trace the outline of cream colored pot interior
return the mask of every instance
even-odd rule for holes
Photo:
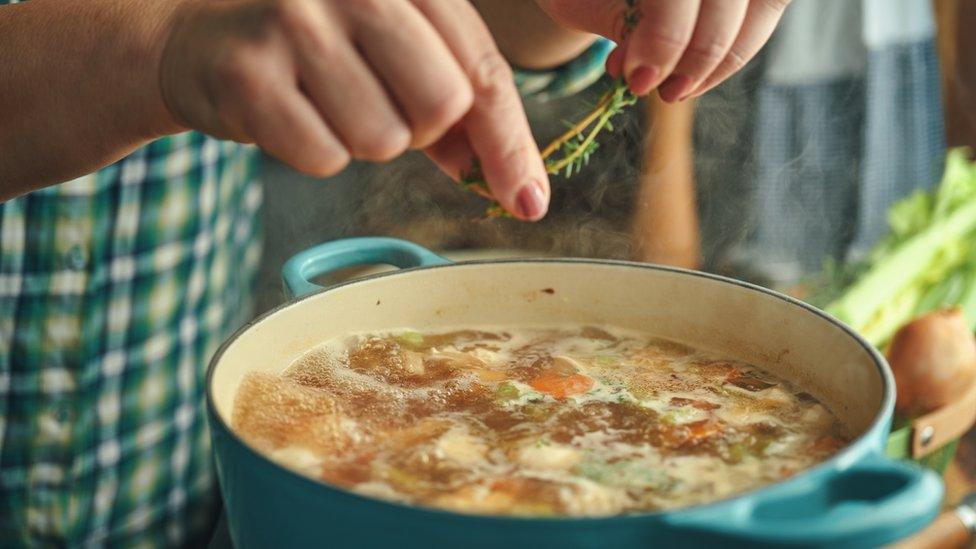
[[[212,392],[217,413],[229,424],[234,394],[244,374],[251,370],[280,372],[311,347],[333,336],[351,332],[409,327],[418,330],[435,330],[485,324],[517,326],[531,324],[582,323],[633,328],[754,363],[795,382],[820,398],[850,426],[852,436],[868,429],[878,413],[883,399],[883,380],[870,352],[840,327],[816,313],[772,295],[734,284],[688,273],[615,264],[561,261],[557,262],[468,263],[444,268],[425,269],[358,281],[296,302],[258,321],[228,345],[214,367]]]

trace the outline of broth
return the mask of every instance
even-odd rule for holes
[[[231,425],[245,441],[280,464],[333,485],[373,497],[467,513],[536,516],[594,516],[662,510],[710,502],[784,479],[829,457],[848,442],[843,425],[815,397],[759,368],[637,332],[584,326],[507,329],[483,328],[426,334],[406,330],[333,339],[308,352],[281,374],[247,373],[235,397]]]

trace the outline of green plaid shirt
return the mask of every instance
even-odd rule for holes
[[[116,164],[94,174],[10,201],[0,206],[0,545],[181,545],[209,535],[216,501],[203,402],[205,365],[217,346],[249,314],[246,307],[259,256],[256,221],[261,199],[260,186],[253,180],[256,156],[252,148],[187,133],[154,142]]]

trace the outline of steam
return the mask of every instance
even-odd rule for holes
[[[703,269],[727,274],[741,267],[735,253],[748,239],[759,215],[755,202],[754,176],[756,172],[752,126],[755,120],[756,96],[753,92],[762,69],[751,63],[735,77],[698,99],[695,110],[694,141],[694,171],[701,232]]]
[[[541,223],[525,223],[510,219],[482,220],[485,202],[460,188],[419,153],[409,153],[389,164],[356,164],[340,175],[323,181],[299,175],[273,161],[266,162],[263,177],[266,186],[265,229],[265,254],[259,284],[259,311],[283,301],[279,272],[288,257],[315,244],[348,236],[379,235],[403,238],[440,251],[468,249],[523,250],[540,255],[626,259],[633,259],[636,248],[632,221],[638,193],[646,117],[642,103],[614,118],[615,131],[601,135],[599,148],[583,171],[569,179],[554,176],[551,212]],[[739,275],[736,252],[750,235],[758,215],[754,202],[751,127],[755,114],[755,78],[761,69],[748,67],[742,74],[697,101],[695,127],[695,175],[702,241],[703,269]],[[561,121],[575,118],[599,97],[603,87],[597,85],[577,96],[542,103],[529,100],[525,105],[538,142],[545,142],[565,129]]]

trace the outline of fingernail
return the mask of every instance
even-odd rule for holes
[[[533,182],[523,186],[518,192],[517,197],[517,206],[523,218],[534,221],[540,219],[546,213],[547,207],[545,195],[539,183]]]
[[[631,72],[627,80],[629,88],[634,95],[644,95],[650,92],[653,85],[659,74],[659,70],[655,67],[651,67],[641,66]]]
[[[668,103],[672,103],[684,98],[687,93],[691,91],[691,87],[694,83],[690,77],[683,75],[671,75],[659,86],[658,91],[661,99]]]

